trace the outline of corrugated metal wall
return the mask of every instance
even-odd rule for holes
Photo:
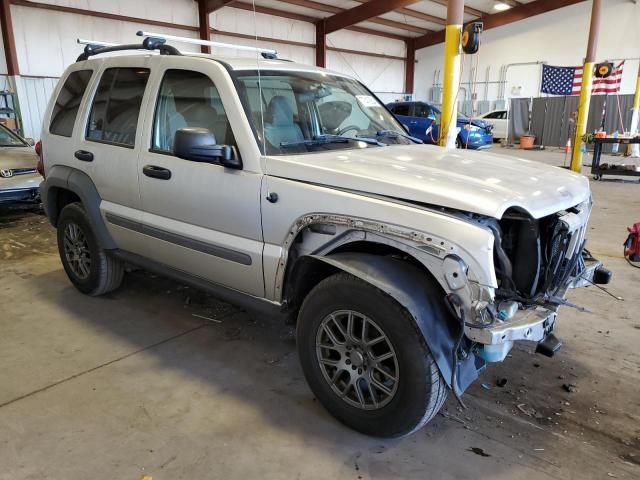
[[[531,115],[531,131],[536,137],[536,143],[548,146],[564,146],[571,135],[569,118],[577,111],[579,99],[577,95],[567,97],[541,97],[533,99]],[[633,95],[594,95],[591,100],[590,112],[586,131],[591,132],[599,129],[602,121],[603,108],[606,102],[604,130],[610,133],[616,130],[630,129],[631,120],[631,109],[633,102]],[[624,127],[620,127],[621,117]]]
[[[30,137],[37,141],[40,137],[43,117],[50,97],[58,81],[57,77],[35,77],[21,76],[17,81],[19,102],[22,119],[23,135],[26,137]]]

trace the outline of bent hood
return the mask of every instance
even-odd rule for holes
[[[36,168],[38,157],[33,147],[17,147],[0,147],[0,169],[11,169],[32,168]]]
[[[392,197],[481,214],[499,219],[509,207],[520,207],[536,218],[543,217],[586,201],[590,195],[589,182],[584,176],[559,168],[528,160],[486,152],[476,152],[465,150],[450,150],[430,145],[384,146],[286,156],[271,156],[266,159],[269,175],[365,193]]]

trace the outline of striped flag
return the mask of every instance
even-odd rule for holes
[[[623,61],[614,67],[612,74],[606,78],[594,78],[593,81],[592,94],[614,94],[619,92],[622,80],[624,61]]]
[[[583,66],[571,67],[560,67],[543,65],[543,70],[541,92],[554,95],[579,95],[580,93],[583,75]],[[603,94],[618,93],[620,89],[624,65],[624,60],[614,67],[612,74],[607,78],[593,78],[592,94]]]

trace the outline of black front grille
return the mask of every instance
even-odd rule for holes
[[[532,304],[551,297],[561,296],[573,277],[580,275],[584,266],[582,255],[584,244],[584,225],[576,226],[575,215],[572,222],[567,222],[562,219],[566,212],[562,212],[540,219],[534,219],[522,211],[512,211],[506,213],[499,223],[499,231],[493,230],[496,237],[494,256],[499,285],[497,296],[504,298],[517,298],[526,303],[529,299]]]
[[[36,173],[38,171],[34,168],[19,168],[17,169],[12,169],[13,176],[28,174]]]

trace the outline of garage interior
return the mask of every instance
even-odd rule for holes
[[[613,273],[611,284],[572,290],[567,299],[582,310],[563,305],[555,331],[564,344],[552,359],[535,353],[535,343],[517,342],[504,362],[490,364],[463,396],[466,410],[450,394],[441,412],[424,428],[402,439],[369,438],[344,426],[322,407],[306,384],[296,353],[295,327],[225,302],[206,292],[140,269],[128,272],[120,289],[101,297],[84,296],[71,285],[61,264],[54,230],[38,202],[0,202],[0,480],[105,478],[158,480],[183,478],[490,479],[640,478],[640,297],[640,263],[624,257],[628,228],[640,221],[640,160],[636,145],[615,140],[640,138],[637,119],[640,96],[640,7],[636,0],[413,0],[329,0],[146,0],[140,1],[0,0],[2,47],[0,54],[0,123],[26,139],[40,140],[46,107],[63,72],[83,50],[77,39],[128,44],[139,41],[138,30],[277,50],[279,58],[329,69],[362,81],[383,103],[414,102],[441,105],[440,134],[434,143],[453,148],[457,122],[444,120],[448,111],[475,118],[492,111],[508,111],[504,135],[478,154],[518,157],[530,163],[575,170],[588,178],[594,197],[586,247]],[[544,67],[593,68],[611,64],[614,91],[602,94],[580,91],[566,95],[544,93]],[[445,42],[454,4],[459,5],[464,26],[482,22],[478,53],[459,55],[459,29],[452,59]],[[256,53],[214,46],[181,44],[180,50],[223,56],[250,56]],[[598,169],[592,167],[599,129],[607,133]]]

